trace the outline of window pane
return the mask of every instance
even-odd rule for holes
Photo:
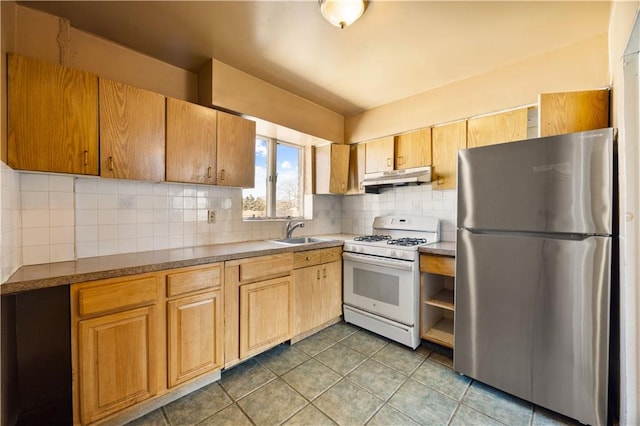
[[[264,218],[266,215],[266,208],[267,182],[266,182],[268,158],[268,152],[267,141],[262,139],[256,139],[255,172],[255,183],[254,188],[243,189],[243,218]]]
[[[276,169],[277,173],[276,196],[276,217],[283,217],[290,216],[297,217],[302,216],[300,184],[300,171],[299,166],[300,152],[300,148],[295,147],[278,143],[276,150],[276,158],[277,162]]]

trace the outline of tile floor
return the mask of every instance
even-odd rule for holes
[[[577,424],[568,419],[474,381],[453,371],[451,359],[422,347],[414,351],[342,321],[294,345],[282,344],[222,373],[221,380],[186,396],[129,424],[133,425],[336,425],[502,425],[544,425]]]

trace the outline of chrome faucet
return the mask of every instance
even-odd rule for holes
[[[298,222],[294,224],[292,220],[287,221],[286,230],[286,237],[287,239],[291,238],[293,232],[296,228],[300,227],[300,228],[304,227],[304,222]]]

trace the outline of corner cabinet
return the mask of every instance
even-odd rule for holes
[[[294,253],[294,260],[293,285],[294,289],[293,318],[293,335],[302,338],[336,321],[342,314],[342,247],[333,248],[304,251]]]
[[[421,280],[420,287],[421,296],[420,329],[421,338],[441,345],[446,347],[453,348],[454,342],[454,323],[455,261],[454,257],[426,254],[420,254],[420,261]]]
[[[330,144],[315,147],[315,194],[344,194],[348,191],[349,161],[350,148],[348,145]]]
[[[151,274],[119,279],[105,280],[71,286],[72,354],[74,423],[89,424],[155,396],[165,375],[163,368],[164,352],[161,345],[164,327],[158,304],[158,298],[162,291],[162,284],[156,275]]]
[[[251,120],[223,112],[217,111],[217,145],[216,152],[217,170],[216,185],[221,186],[250,188],[255,186],[255,167],[256,123]]]
[[[100,98],[100,177],[139,180],[159,182],[165,181],[165,96],[115,81],[101,78],[99,82]]]
[[[225,368],[233,365],[250,356],[282,343],[291,337],[292,323],[292,276],[293,256],[291,252],[225,262]]]
[[[224,352],[223,271],[221,263],[203,265],[75,284],[70,285],[71,318],[73,413],[74,423],[83,425],[106,422],[125,423],[138,415],[156,407],[161,397],[164,404],[189,390],[193,390],[220,378]]]
[[[12,53],[8,55],[8,153],[8,165],[13,169],[94,175],[98,175],[98,77],[93,74],[38,60]]]

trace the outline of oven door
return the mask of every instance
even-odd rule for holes
[[[344,304],[411,326],[415,325],[415,305],[418,285],[417,262],[402,260],[390,259],[374,256],[344,252],[343,257]]]

